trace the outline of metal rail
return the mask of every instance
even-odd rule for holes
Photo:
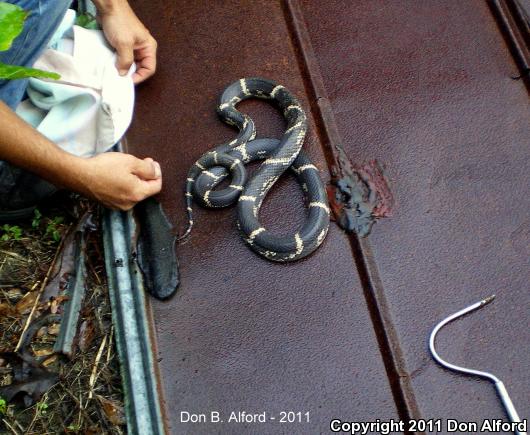
[[[125,409],[129,434],[156,435],[165,433],[161,413],[153,360],[152,347],[148,325],[144,291],[141,273],[132,254],[131,242],[135,227],[131,212],[124,212],[105,210],[103,220],[103,237],[105,253],[105,260],[115,333],[125,397]]]

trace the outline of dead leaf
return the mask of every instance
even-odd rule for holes
[[[46,359],[42,362],[42,365],[45,367],[47,367],[51,365],[57,361],[58,359],[58,358],[57,354],[55,354],[50,357]]]
[[[38,318],[33,322],[29,326],[22,336],[20,348],[17,352],[0,352],[0,359],[5,360],[10,365],[13,375],[13,382],[8,385],[0,387],[0,394],[6,401],[12,401],[15,399],[22,398],[25,406],[28,407],[40,399],[44,393],[48,391],[59,379],[58,374],[48,370],[36,360],[31,351],[31,343],[36,334],[43,326],[55,323],[61,320],[59,315],[50,314],[44,317]],[[47,348],[36,353],[49,355],[50,353]]]
[[[7,298],[10,300],[17,300],[21,298],[22,296],[22,290],[19,288],[15,287],[10,289],[6,292]]]
[[[50,307],[50,312],[55,315],[58,311],[60,307],[63,302],[68,300],[70,298],[66,295],[60,295],[52,300]]]
[[[98,395],[97,397],[101,404],[106,417],[110,423],[116,426],[120,426],[125,425],[125,419],[124,410],[122,406],[117,402],[113,400],[108,399]]]
[[[53,324],[52,324],[47,327],[48,331],[47,330],[48,334],[56,336],[59,334],[60,329],[60,325],[59,323],[55,323]]]
[[[35,356],[38,357],[42,357],[52,355],[54,352],[52,348],[42,348],[44,349],[39,349],[34,351]]]
[[[63,292],[67,292],[69,284],[75,273],[77,257],[76,253],[79,246],[79,241],[85,236],[85,232],[94,230],[95,226],[92,220],[92,212],[87,211],[79,220],[76,226],[70,229],[68,233],[64,238],[62,249],[52,271],[50,279],[43,292],[43,299],[46,300],[56,297]]]
[[[92,319],[85,319],[81,324],[78,337],[78,345],[81,352],[86,352],[89,348],[95,336],[95,328],[94,323]]]
[[[0,303],[0,317],[5,317],[12,316],[16,315],[16,312],[15,307],[8,303]]]
[[[46,326],[42,326],[37,332],[36,337],[39,338],[40,338],[47,334],[48,328]]]
[[[25,294],[23,298],[16,304],[16,311],[20,314],[28,314],[31,310],[36,301],[38,296],[38,292],[37,291],[33,291]]]

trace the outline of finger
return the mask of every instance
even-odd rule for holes
[[[136,84],[141,82],[152,76],[156,70],[156,43],[153,39],[153,43],[144,47],[135,50],[135,61],[137,65],[136,71],[133,75],[133,82]]]
[[[146,197],[148,197],[156,194],[160,192],[162,187],[162,179],[160,176],[158,179],[152,180],[144,181],[146,192],[145,190]]]
[[[122,43],[116,46],[117,55],[117,59],[116,66],[121,76],[123,76],[127,74],[134,60],[134,53],[133,49],[132,44]]]
[[[130,210],[134,207],[135,203],[135,202],[128,201],[126,202],[120,203],[118,206],[114,207],[111,208],[124,211],[126,211]]]
[[[138,84],[146,80],[153,75],[154,75],[155,71],[152,67],[148,65],[144,62],[137,64],[137,68],[135,72],[132,77],[133,81],[134,84]]]
[[[145,158],[147,159],[137,161],[133,168],[132,173],[138,177],[143,180],[156,180],[161,178],[161,169],[159,163],[154,161],[150,158]]]
[[[159,178],[154,180],[138,180],[140,184],[137,187],[137,192],[134,196],[134,201],[139,202],[146,198],[156,194],[160,192],[162,187],[162,180],[163,179]]]

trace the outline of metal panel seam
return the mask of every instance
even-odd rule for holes
[[[406,420],[422,418],[414,394],[400,344],[393,323],[376,262],[371,252],[369,239],[362,239],[352,233],[349,238],[353,256],[360,276],[366,301],[385,367],[398,412],[401,419]],[[286,0],[284,10],[286,19],[301,70],[305,73],[303,76],[307,91],[311,97],[311,110],[317,126],[317,133],[321,139],[323,150],[332,176],[336,175],[340,167],[339,160],[339,150],[341,140],[317,61],[299,4],[297,0]]]
[[[505,0],[491,0],[488,2],[491,11],[498,25],[511,54],[520,70],[521,74],[519,78],[523,79],[528,92],[530,89],[530,82],[529,78],[530,72],[530,53],[526,41],[530,36],[520,28],[521,24],[520,8],[516,4],[512,2],[511,9]]]

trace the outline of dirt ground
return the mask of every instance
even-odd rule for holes
[[[111,310],[105,274],[98,207],[71,195],[59,195],[48,204],[38,209],[29,221],[0,226],[0,434],[54,434],[58,433],[119,434],[126,432],[120,376],[111,318]],[[54,352],[53,347],[59,333],[61,315],[68,297],[67,289],[61,288],[67,280],[67,262],[72,260],[65,259],[69,241],[66,235],[74,229],[81,218],[87,211],[92,214],[90,231],[86,231],[86,292],[82,306],[71,358]],[[20,343],[22,334],[31,330],[37,331],[30,344]],[[19,355],[29,355],[29,375],[27,362]],[[1,394],[13,396],[13,391],[17,392],[9,401]],[[34,364],[30,361],[38,361],[38,367]],[[58,261],[64,264],[58,268]]]

